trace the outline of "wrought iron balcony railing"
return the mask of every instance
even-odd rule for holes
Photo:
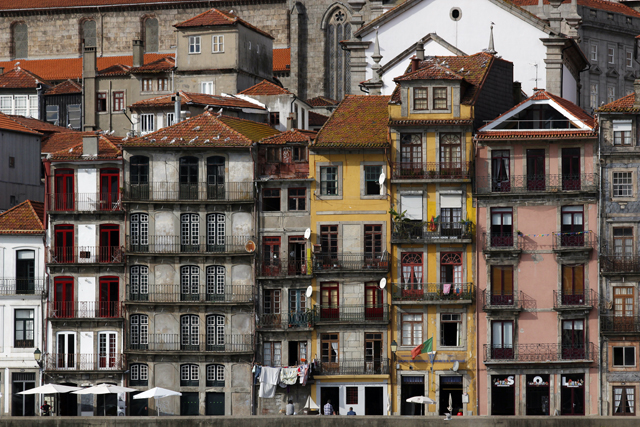
[[[71,370],[82,371],[98,371],[102,370],[109,371],[119,371],[124,370],[126,365],[125,360],[125,355],[120,353],[102,354],[66,353],[48,353],[44,358],[44,371],[67,371]]]
[[[44,279],[21,278],[13,279],[4,278],[0,280],[0,295],[34,295],[41,294],[43,290]]]
[[[613,314],[600,314],[600,318],[601,332],[606,333],[619,333],[623,334],[628,333],[640,333],[640,316],[620,316]]]
[[[584,232],[567,233],[553,232],[553,249],[557,251],[560,250],[589,249],[594,249],[597,244],[596,233],[591,231]]]
[[[105,319],[112,318],[117,319],[123,317],[122,302],[106,302],[92,301],[88,302],[76,301],[65,301],[63,302],[47,302],[47,317],[50,319],[95,319],[93,318]]]
[[[449,301],[474,300],[475,289],[472,282],[464,282],[462,283],[392,283],[392,297],[394,302],[440,302]]]
[[[263,313],[258,316],[258,328],[265,329],[294,329],[311,328],[314,324],[315,316],[312,310],[290,313],[265,314]]]
[[[313,259],[313,268],[315,274],[330,273],[343,271],[360,272],[384,272],[388,271],[390,266],[389,259],[389,255],[387,251],[379,253],[365,253],[355,254],[333,253],[322,253],[314,254]]]
[[[519,310],[523,309],[525,297],[522,291],[511,293],[493,294],[488,290],[484,289],[481,294],[483,310],[487,311],[498,310]]]
[[[544,193],[550,193],[578,191],[585,192],[598,192],[598,174],[592,173],[588,174],[564,175],[553,175],[549,174],[541,175],[513,175],[509,177],[501,178],[489,176],[480,176],[475,178],[476,194],[480,195],[493,194],[497,195],[504,194],[519,194]]]
[[[263,261],[258,264],[258,276],[267,277],[274,277],[307,276],[311,277],[312,268],[312,264],[310,260],[284,260],[275,259],[268,261]]]
[[[47,263],[52,264],[116,264],[124,262],[124,248],[121,246],[65,246],[63,247],[53,247],[49,249]]]
[[[121,195],[117,193],[104,192],[106,193],[53,193],[48,195],[47,202],[47,208],[48,212],[118,212],[122,211]]]
[[[491,362],[502,363],[563,362],[597,362],[598,358],[598,347],[593,343],[587,342],[582,344],[570,345],[564,345],[556,343],[540,343],[526,344],[498,345],[484,344],[483,346],[485,363]]]
[[[515,251],[520,250],[520,237],[517,232],[491,232],[489,233],[484,233],[484,244],[483,251]]]
[[[315,319],[316,323],[321,322],[389,322],[389,304],[341,304],[339,305],[315,305]]]
[[[452,242],[467,240],[471,240],[473,233],[473,223],[464,221],[466,222],[429,222],[423,223],[401,222],[394,222],[391,239],[393,243],[400,243],[404,242],[411,243],[417,243],[421,242],[428,243],[435,243]]]
[[[146,236],[145,238],[131,237],[128,240],[127,250],[132,253],[171,254],[223,253],[248,253],[246,244],[250,241],[255,241],[254,236],[219,236],[215,237],[199,236],[184,239],[180,236]]]
[[[154,202],[161,201],[200,201],[223,202],[235,201],[236,202],[250,202],[255,201],[254,182],[229,182],[222,184],[195,183],[161,182],[152,182],[154,183],[136,184],[127,184],[124,188],[124,200],[133,202],[138,201],[150,201]]]
[[[601,265],[603,272],[610,273],[640,273],[640,256],[627,256],[612,254],[607,255],[601,255],[600,258]]]
[[[254,336],[251,334],[228,334],[224,335],[216,334],[149,334],[142,336],[129,336],[127,348],[133,351],[155,351],[159,352],[168,351],[181,351],[202,352],[225,353],[249,353],[254,351]]]
[[[324,361],[317,363],[316,367],[318,375],[364,375],[389,374],[389,360],[386,358],[379,358],[377,359],[343,359],[333,362]]]
[[[471,162],[395,162],[391,163],[392,173],[391,179],[404,180],[467,180],[471,178]]]
[[[189,286],[176,285],[172,284],[167,285],[155,284],[138,286],[127,285],[126,289],[128,302],[142,302],[160,303],[164,302],[177,303],[200,303],[204,302],[221,303],[251,303],[254,299],[254,287],[251,285],[226,285],[220,286],[214,283],[205,285]]]
[[[598,294],[592,289],[580,292],[578,291],[564,291],[560,292],[556,290],[553,291],[554,309],[566,309],[590,307],[596,307],[598,304]]]

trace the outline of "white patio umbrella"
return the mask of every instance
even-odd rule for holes
[[[67,386],[56,384],[45,384],[45,385],[31,389],[20,392],[18,394],[28,395],[29,394],[51,394],[66,393],[79,390],[82,388],[78,387]]]
[[[412,403],[423,404],[421,405],[428,404],[435,404],[434,400],[426,396],[416,396],[406,399],[406,402]],[[424,416],[424,406],[423,409],[422,413]]]
[[[121,393],[125,393],[137,391],[136,389],[123,387],[107,384],[102,384],[90,387],[73,392],[73,394],[77,394],[81,395],[86,394],[102,394]]]
[[[182,393],[175,391],[158,387],[155,387],[133,396],[133,399],[143,399],[154,398],[155,400],[156,408],[158,408],[158,399],[171,396],[182,396]],[[160,413],[158,410],[158,416]]]

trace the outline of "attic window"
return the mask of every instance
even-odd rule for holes
[[[455,7],[450,10],[450,18],[454,21],[458,21],[461,19],[462,13],[460,8]]]
[[[609,20],[613,20],[614,18],[614,17],[613,13],[607,13],[607,17]]]
[[[414,110],[428,110],[428,88],[414,88]]]

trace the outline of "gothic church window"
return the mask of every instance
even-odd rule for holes
[[[145,41],[144,39],[145,52],[158,52],[159,48],[159,41],[158,20],[155,18],[148,18],[144,20],[144,33]]]
[[[13,25],[12,32],[13,52],[13,56],[15,59],[28,57],[28,26],[24,23],[17,23]]]
[[[340,41],[351,39],[351,27],[348,14],[341,8],[336,8],[331,14],[326,27],[325,59],[326,69],[326,95],[330,98],[337,100],[341,100],[350,90],[350,52],[342,49]]]
[[[82,24],[82,35],[81,39],[85,47],[96,47],[96,22],[92,20],[85,20]]]

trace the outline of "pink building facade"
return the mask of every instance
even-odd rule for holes
[[[540,90],[531,97],[480,129],[476,137],[476,162],[475,195],[477,201],[478,365],[479,415],[593,415],[598,413],[598,271],[597,267],[598,181],[596,162],[597,136],[593,118],[568,101]]]

